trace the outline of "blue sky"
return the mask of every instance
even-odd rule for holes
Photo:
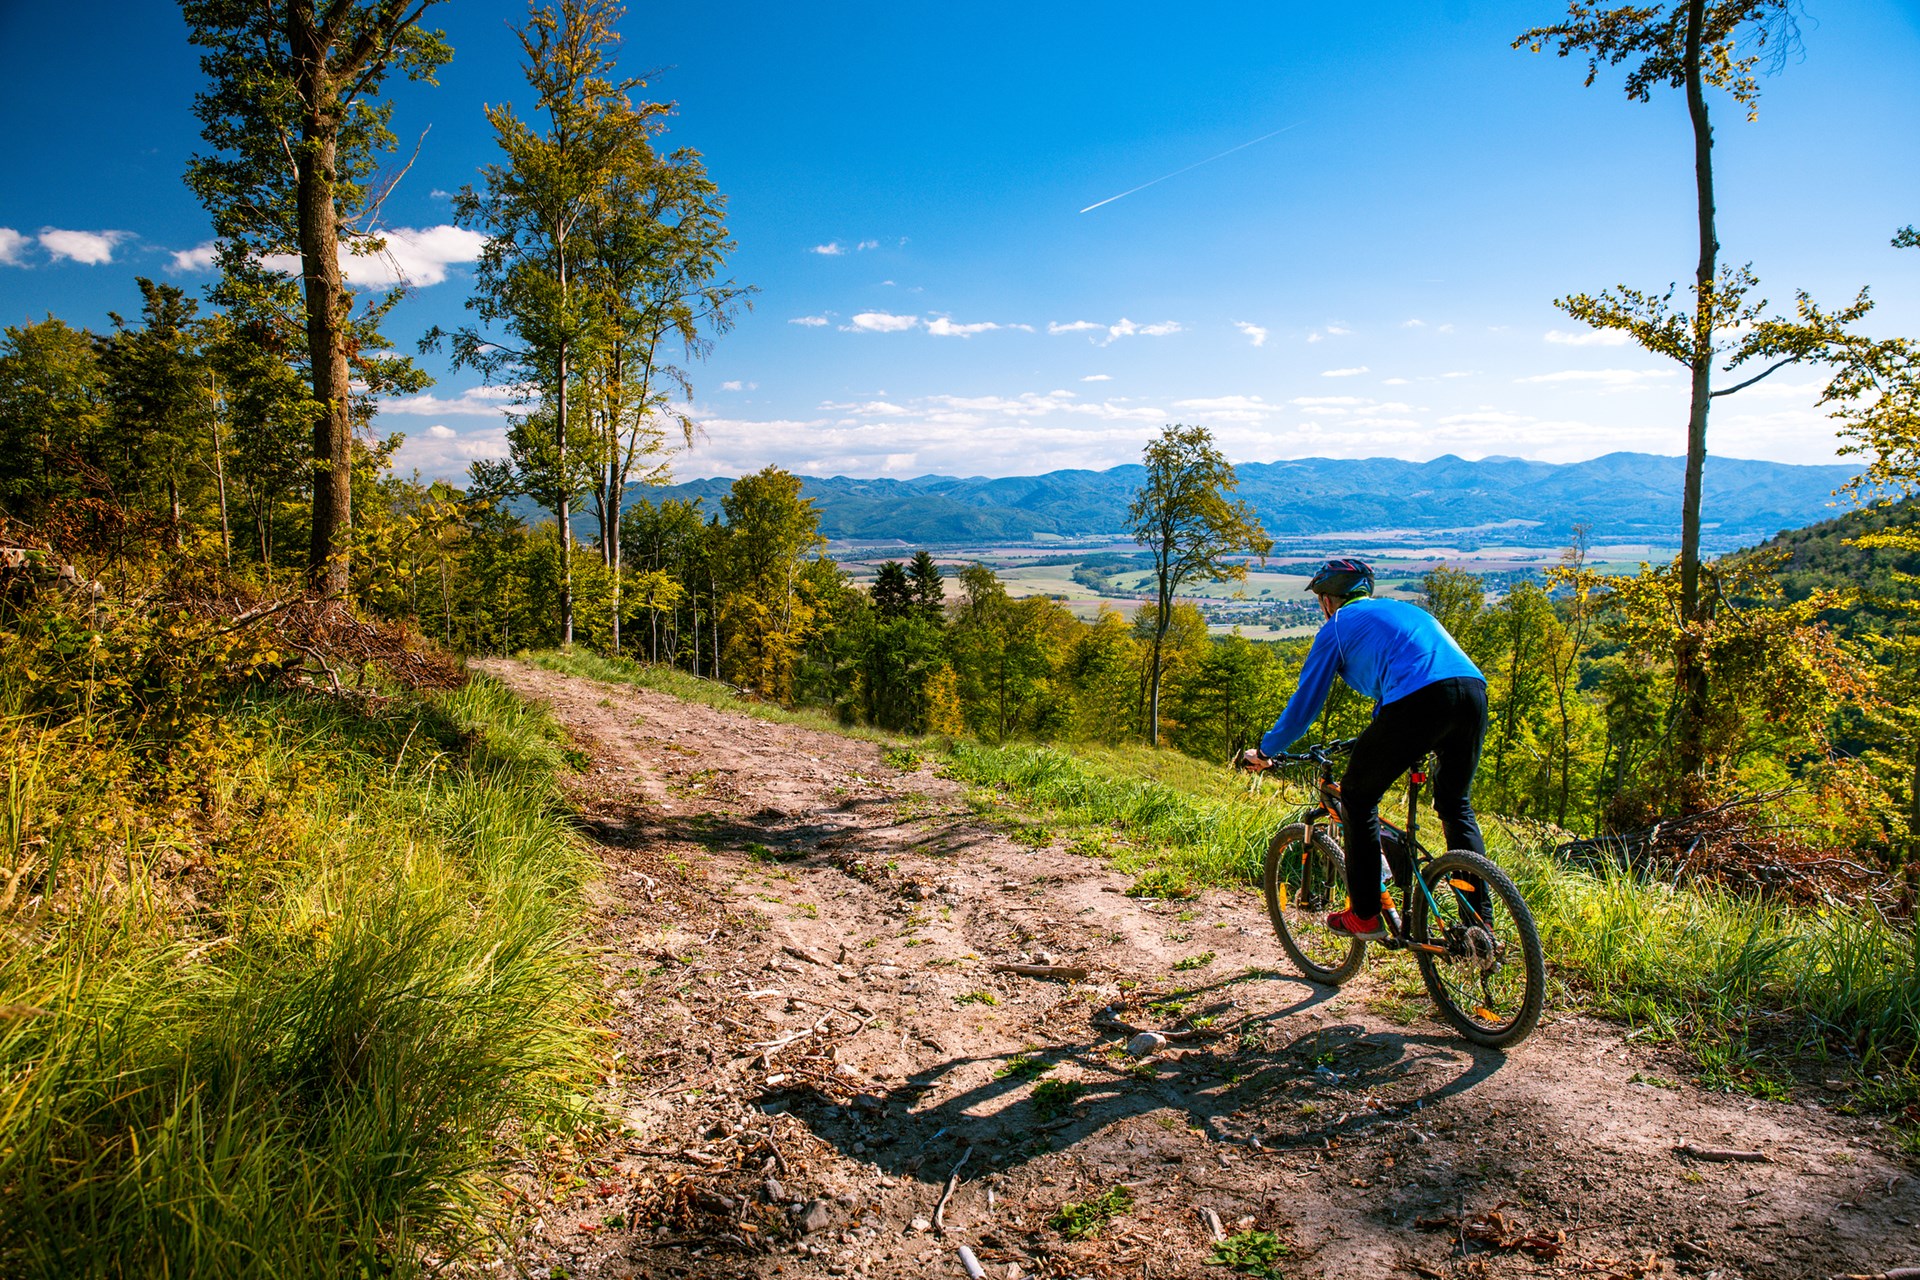
[[[1693,251],[1690,139],[1679,95],[1631,104],[1611,80],[1583,90],[1579,65],[1508,49],[1515,33],[1558,16],[1559,4],[1414,0],[1345,6],[1290,4],[634,5],[622,25],[626,70],[660,69],[650,91],[678,104],[669,141],[699,149],[730,202],[735,278],[760,288],[753,309],[694,372],[703,440],[674,463],[676,475],[738,474],[771,463],[818,475],[1014,474],[1131,462],[1164,421],[1207,423],[1232,457],[1514,455],[1563,462],[1620,449],[1680,452],[1686,393],[1678,368],[1627,346],[1605,345],[1551,307],[1554,296],[1623,282],[1655,288],[1690,275]],[[136,273],[201,288],[207,221],[178,178],[198,139],[190,108],[199,73],[175,7],[156,0],[73,8],[0,0],[0,324],[54,315],[90,327],[137,308]],[[1920,252],[1888,247],[1895,228],[1919,220],[1920,6],[1888,0],[1808,0],[1804,55],[1767,80],[1758,124],[1716,99],[1723,259],[1752,262],[1776,302],[1802,287],[1833,303],[1873,286],[1876,332],[1920,334]],[[399,263],[418,284],[388,326],[403,348],[430,325],[461,322],[475,238],[450,226],[445,194],[494,156],[481,104],[526,97],[509,26],[524,9],[469,2],[434,9],[456,52],[439,85],[398,88],[395,127],[408,144],[428,129],[418,163],[386,209]],[[382,410],[379,427],[408,433],[403,463],[447,476],[502,447],[501,396],[427,358],[439,385]],[[1717,405],[1710,448],[1732,456],[1828,462],[1834,451],[1812,371],[1791,370]],[[1282,128],[1284,132],[1084,214],[1084,207]]]

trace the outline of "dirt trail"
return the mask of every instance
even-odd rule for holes
[[[1883,1131],[1809,1097],[1770,1103],[1678,1084],[1686,1069],[1604,1023],[1554,1014],[1511,1056],[1471,1047],[1430,1018],[1410,960],[1375,955],[1364,978],[1335,994],[1290,976],[1254,895],[1214,892],[1181,904],[1125,898],[1125,880],[1055,844],[1020,843],[969,809],[961,783],[890,766],[878,746],[497,661],[482,669],[551,708],[592,758],[575,793],[606,867],[595,923],[617,1060],[601,1101],[621,1126],[598,1150],[558,1150],[519,1181],[525,1234],[510,1267],[531,1276],[964,1276],[957,1249],[967,1245],[989,1276],[1228,1277],[1211,1258],[1210,1209],[1227,1232],[1268,1231],[1284,1251],[1273,1275],[1804,1277],[1920,1265],[1920,1180],[1888,1155]],[[1120,1184],[1133,1200],[1090,1239],[1068,1240],[1052,1219],[1064,1204],[1092,1201]],[[1205,1033],[1136,1061],[1117,1022],[1154,1028],[1210,1017]],[[1001,960],[1085,967],[1078,984],[993,972]],[[1766,1153],[1769,1162],[1700,1161],[1675,1154],[1676,1143]]]

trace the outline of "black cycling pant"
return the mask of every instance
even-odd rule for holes
[[[1346,862],[1350,903],[1356,915],[1368,920],[1379,914],[1381,834],[1378,806],[1388,789],[1430,751],[1438,755],[1430,780],[1430,796],[1446,837],[1445,849],[1464,848],[1485,854],[1484,842],[1469,796],[1486,728],[1486,684],[1480,679],[1458,677],[1442,680],[1380,707],[1371,723],[1356,741],[1342,779],[1342,801],[1346,818]],[[1410,881],[1410,854],[1396,842],[1387,852],[1396,878],[1404,885]]]

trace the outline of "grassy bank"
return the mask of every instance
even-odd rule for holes
[[[481,1239],[485,1177],[513,1132],[568,1119],[588,1061],[584,970],[572,938],[587,866],[560,817],[556,777],[563,758],[553,724],[485,680],[432,698],[402,693],[361,706],[229,678],[243,663],[173,699],[120,695],[108,682],[141,680],[160,650],[105,663],[67,644],[58,619],[16,623],[0,673],[0,752],[8,762],[0,834],[0,919],[0,1273],[22,1276],[403,1276]]]

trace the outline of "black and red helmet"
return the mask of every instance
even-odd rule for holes
[[[1356,559],[1338,558],[1327,561],[1315,574],[1306,587],[1309,592],[1342,600],[1371,595],[1374,587],[1374,572],[1368,564]]]

